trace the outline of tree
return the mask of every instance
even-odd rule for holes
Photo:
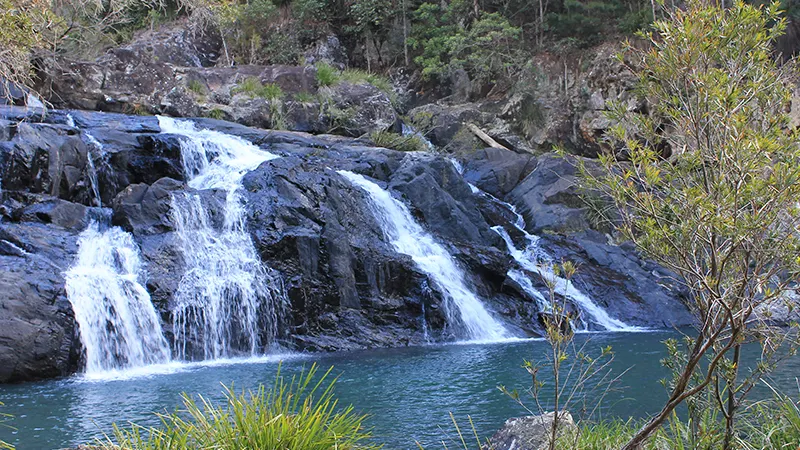
[[[44,12],[48,9],[40,9],[40,5],[35,2],[22,2],[11,0],[0,0],[0,84],[0,91],[4,96],[11,97],[11,92],[32,85],[32,68],[30,62],[30,52],[42,44],[41,28],[48,22]]]
[[[649,100],[649,111],[627,109],[621,105],[612,106],[610,117],[616,123],[609,135],[616,148],[601,155],[602,171],[593,174],[583,168],[588,187],[606,194],[616,204],[618,230],[647,256],[674,272],[690,293],[689,306],[698,319],[697,331],[674,373],[667,402],[623,448],[636,449],[651,436],[681,403],[709,389],[725,420],[725,448],[732,447],[736,412],[759,377],[773,368],[787,332],[772,328],[768,320],[770,308],[793,292],[800,266],[800,240],[798,236],[800,185],[800,149],[796,130],[790,130],[786,109],[791,95],[786,66],[779,66],[771,45],[786,27],[776,3],[761,9],[738,0],[728,9],[691,0],[684,10],[675,9],[654,24],[653,31],[641,35],[649,41],[649,49],[639,50],[628,44],[626,53],[638,76],[639,94]],[[762,346],[762,360],[742,379],[740,347],[751,341]]]

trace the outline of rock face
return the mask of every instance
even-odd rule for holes
[[[257,129],[214,119],[197,119],[195,125],[241,137],[278,156],[245,175],[243,180],[247,225],[261,260],[279,276],[289,302],[288,313],[280,325],[280,341],[285,347],[309,350],[333,350],[422,344],[427,340],[454,340],[457,330],[447,325],[443,296],[409,256],[397,252],[386,239],[365,193],[336,172],[343,169],[367,176],[406,204],[414,218],[451,253],[465,274],[466,282],[493,314],[518,336],[540,335],[539,306],[524,288],[506,276],[509,270],[518,267],[493,227],[505,228],[519,242],[514,206],[526,218],[528,232],[558,232],[541,238],[543,248],[555,257],[578,261],[580,286],[613,316],[634,325],[652,327],[683,325],[691,321],[674,287],[663,281],[668,275],[637,257],[631,249],[611,245],[603,234],[593,229],[569,184],[554,174],[569,178],[569,171],[553,156],[536,157],[500,149],[481,149],[462,156],[463,176],[449,159],[428,152],[405,152],[366,146],[351,138]],[[111,215],[113,224],[133,233],[147,269],[147,289],[162,318],[165,335],[172,337],[172,300],[185,268],[173,219],[173,196],[192,190],[184,182],[180,136],[161,134],[157,118],[108,113],[52,111],[44,117],[18,108],[0,108],[0,172],[2,179],[0,258],[7,295],[0,297],[5,327],[0,327],[0,368],[0,382],[62,375],[74,371],[81,351],[62,276],[75,256],[77,237],[94,216]],[[222,228],[224,191],[199,191],[214,227]],[[543,288],[540,277],[529,273],[533,285]],[[96,208],[96,189],[104,209]]]
[[[556,417],[554,411],[536,416],[530,416],[508,419],[502,428],[495,433],[490,439],[491,449],[496,450],[546,450],[549,445],[553,421]],[[563,435],[577,431],[577,426],[569,412],[562,412],[559,416],[558,434]]]
[[[389,94],[366,82],[342,82],[321,88],[318,84],[315,62],[327,62],[343,70],[348,60],[335,35],[319,42],[306,53],[307,64],[303,66],[270,65],[266,66],[244,65],[233,67],[215,67],[222,49],[222,41],[213,31],[203,32],[179,25],[163,30],[140,33],[130,44],[112,49],[94,61],[75,61],[49,57],[40,61],[37,88],[49,102],[58,107],[135,114],[165,114],[177,117],[193,117],[204,116],[233,121],[249,126],[321,133],[331,132],[357,137],[369,132],[387,130],[399,119]],[[270,92],[263,91],[264,86],[272,87]]]
[[[76,250],[76,233],[53,224],[46,224],[21,222],[17,224],[0,224],[0,287],[3,293],[0,298],[0,383],[64,376],[77,370],[77,349],[74,343],[75,327],[71,308],[65,294],[63,274]]]

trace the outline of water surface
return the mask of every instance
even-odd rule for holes
[[[272,381],[280,360],[286,373],[294,373],[315,362],[325,368],[332,366],[339,378],[336,391],[342,403],[353,403],[359,411],[371,414],[369,421],[379,442],[385,443],[387,449],[413,449],[417,440],[429,448],[443,448],[439,441],[453,437],[450,411],[465,426],[468,415],[472,417],[480,434],[487,437],[508,418],[526,413],[524,409],[498,391],[498,384],[522,390],[530,386],[530,377],[522,367],[523,360],[543,360],[548,346],[541,340],[508,343],[449,345],[282,357],[278,356],[235,363],[221,362],[188,366],[165,366],[156,374],[113,380],[92,380],[76,377],[54,381],[0,386],[0,400],[6,404],[4,411],[17,416],[11,423],[18,431],[0,428],[0,438],[16,444],[20,450],[56,449],[88,441],[109,429],[111,423],[133,421],[143,425],[158,423],[151,411],[172,410],[180,405],[180,392],[198,393],[216,399],[221,398],[221,383],[234,383],[237,388],[253,388]],[[667,332],[647,333],[608,333],[579,335],[576,340],[580,345],[589,339],[588,348],[596,351],[610,344],[616,353],[614,367],[617,374],[626,370],[619,384],[624,390],[609,392],[603,400],[601,413],[606,417],[641,416],[657,408],[667,395],[658,381],[667,374],[658,362],[665,354],[661,341],[676,334]],[[783,364],[773,378],[774,384],[796,395],[795,377],[800,375],[800,359],[796,358]],[[598,389],[588,392],[587,405],[594,406],[602,392]],[[577,413],[583,404],[575,403],[571,409]],[[754,394],[763,396],[767,390],[762,388]],[[545,398],[552,394],[545,388]]]

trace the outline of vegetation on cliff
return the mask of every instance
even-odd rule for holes
[[[30,87],[33,67],[40,56],[56,54],[75,59],[90,59],[112,45],[126,42],[139,30],[152,29],[176,19],[186,19],[194,32],[209,34],[221,39],[223,51],[218,64],[301,64],[303,52],[320,39],[330,35],[338,36],[350,55],[350,64],[377,73],[397,66],[419,69],[432,86],[463,70],[479,86],[478,91],[499,82],[506,88],[519,79],[535,76],[528,65],[531,55],[540,51],[564,52],[628,35],[651,22],[654,14],[660,17],[665,13],[657,3],[641,0],[537,1],[455,0],[447,2],[427,2],[419,0],[351,0],[346,2],[331,0],[141,0],[103,1],[73,0],[50,2],[35,0],[3,0],[0,18],[0,76],[10,82]],[[793,15],[796,9],[791,1],[783,8]]]

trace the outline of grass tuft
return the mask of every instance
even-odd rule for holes
[[[374,145],[406,152],[421,151],[427,151],[428,149],[427,145],[421,137],[417,135],[410,135],[406,136],[386,131],[377,131],[369,134],[369,138]]]
[[[347,450],[381,448],[368,442],[372,434],[363,427],[365,416],[354,413],[353,406],[341,408],[333,396],[334,381],[330,378],[331,369],[319,376],[315,365],[310,370],[304,371],[288,380],[278,371],[274,384],[268,388],[261,386],[254,392],[237,393],[232,386],[224,388],[225,401],[218,405],[201,396],[196,398],[183,394],[183,410],[173,414],[160,414],[161,426],[152,428],[133,425],[126,429],[114,425],[113,436],[97,442],[93,448],[100,450],[178,450],[201,449],[229,450],[248,449]]]
[[[310,104],[314,103],[318,101],[317,97],[313,94],[305,91],[297,92],[294,97],[297,102],[304,104]]]
[[[188,81],[187,86],[188,90],[198,95],[203,95],[206,93],[206,89],[204,85],[199,81],[195,79]]]
[[[232,94],[243,93],[253,97],[257,97],[264,98],[268,100],[278,100],[284,98],[284,93],[280,86],[274,83],[262,84],[260,80],[256,77],[248,77],[231,90]]]
[[[331,86],[335,84],[339,81],[339,74],[338,70],[326,63],[323,62],[316,64],[316,78],[318,83],[320,87],[324,87]]]

